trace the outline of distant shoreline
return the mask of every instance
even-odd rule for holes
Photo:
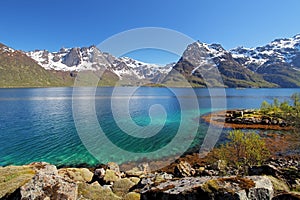
[[[154,85],[116,85],[118,86],[112,85],[102,85],[100,86],[79,86],[83,88],[88,87],[106,88],[113,87],[142,87],[161,88],[177,88],[181,89],[184,88],[191,89],[189,88],[196,89],[234,89],[238,90],[253,89],[300,89],[300,87],[246,87],[242,88],[238,87],[212,87],[184,86],[174,86]],[[0,86],[0,89],[32,89],[41,88],[39,89],[48,88],[70,88],[79,87],[77,86],[71,85],[64,85],[58,86],[52,85],[54,86]]]

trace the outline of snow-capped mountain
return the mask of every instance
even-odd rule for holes
[[[94,46],[78,48],[63,48],[56,52],[49,52],[45,50],[39,50],[28,52],[27,51],[27,55],[37,61],[37,63],[47,70],[66,71],[75,71],[75,72],[87,70],[92,70],[92,71],[104,69],[108,70],[116,74],[121,79],[127,78],[134,79],[134,78],[139,80],[144,79],[157,81],[162,79],[171,70],[172,66],[161,66],[153,64],[144,63],[130,58],[123,57],[117,58],[107,53],[102,52]]]
[[[239,63],[233,58],[231,53],[227,51],[219,44],[208,44],[197,41],[197,42],[191,44],[187,47],[178,63],[174,67],[170,74],[166,77],[165,82],[170,83],[179,78],[179,76],[175,74],[179,73],[184,76],[183,81],[187,81],[194,86],[201,87],[268,87],[275,86],[274,84],[270,84],[261,77]]]
[[[281,39],[277,39],[266,45],[261,47],[253,48],[248,48],[240,47],[233,49],[230,51],[235,59],[241,63],[247,66],[252,70],[257,71],[260,67],[264,65],[268,65],[276,63],[280,63],[289,64],[292,69],[300,70],[300,34],[299,34],[291,38]]]
[[[239,47],[230,51],[237,62],[255,72],[262,75],[265,80],[276,84],[282,87],[300,87],[300,33],[291,38],[277,39],[266,45],[261,47],[253,48],[247,48]]]

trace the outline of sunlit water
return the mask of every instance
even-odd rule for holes
[[[230,108],[258,108],[263,100],[272,101],[275,97],[281,100],[288,99],[295,92],[300,92],[300,89],[226,89],[226,99],[217,95],[211,97],[220,102],[226,101],[226,107],[211,107],[211,98],[210,94],[218,94],[218,89],[206,90],[208,89],[194,89],[199,110],[189,106],[181,107],[180,101],[187,105],[195,97],[190,95],[191,89],[180,88],[176,89],[143,87],[139,88],[130,99],[129,104],[130,119],[125,116],[113,116],[119,114],[117,110],[112,111],[112,98],[115,105],[123,105],[128,93],[129,88],[124,87],[116,96],[111,97],[113,88],[97,88],[94,103],[98,122],[106,136],[113,144],[125,151],[136,153],[130,157],[126,154],[114,154],[108,147],[98,145],[101,163],[118,157],[118,163],[145,158],[143,153],[139,157],[139,153],[154,152],[169,144],[176,136],[180,123],[190,126],[199,126],[196,137],[188,131],[179,137],[183,141],[193,139],[193,145],[200,145],[206,133],[207,125],[199,122],[199,113],[204,114],[216,110]],[[84,163],[90,165],[99,164],[99,160],[92,156],[83,144],[76,129],[72,109],[72,88],[28,88],[24,89],[0,89],[0,166],[12,164],[19,165],[37,161],[44,161],[59,165],[76,165]],[[149,132],[140,133],[130,126],[125,131],[120,128],[120,123],[126,126],[127,120],[132,120],[138,127],[150,127],[150,130],[158,130],[157,134],[148,137]],[[153,154],[147,159],[157,159],[175,154],[180,154],[183,150],[178,142],[178,146],[161,154]],[[92,124],[87,120],[83,125],[83,130],[90,131]],[[83,101],[88,101],[90,97],[84,94],[75,97]],[[159,109],[154,109],[153,105],[160,105]],[[143,138],[132,137],[140,134]]]

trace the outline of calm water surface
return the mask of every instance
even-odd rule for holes
[[[126,151],[135,152],[136,156],[130,158],[120,154],[116,155],[112,152],[108,152],[104,145],[100,150],[101,162],[109,161],[115,157],[120,161],[137,160],[145,156],[137,153],[156,151],[172,141],[179,127],[182,116],[185,116],[183,123],[187,124],[200,125],[194,143],[201,143],[206,133],[207,125],[199,124],[198,113],[204,114],[213,110],[232,108],[258,108],[263,100],[271,102],[275,97],[281,100],[289,99],[292,93],[300,92],[300,89],[226,89],[226,100],[220,94],[217,89],[194,89],[199,107],[196,111],[194,107],[186,106],[182,109],[180,101],[189,106],[189,101],[194,97],[190,96],[191,89],[175,89],[142,87],[135,91],[129,102],[129,112],[131,119],[136,125],[144,127],[150,126],[154,131],[157,127],[161,127],[158,135],[140,140],[133,140],[121,130],[117,123],[127,124],[128,118],[121,116],[116,120],[111,108],[112,98],[116,105],[123,105],[130,88],[123,87],[117,95],[111,97],[113,88],[97,88],[95,99],[95,109],[99,124],[109,140]],[[0,166],[12,164],[19,165],[37,161],[44,161],[59,165],[74,165],[82,163],[94,165],[100,162],[92,156],[82,143],[75,127],[72,109],[73,88],[26,88],[24,89],[0,89]],[[178,148],[174,148],[170,151],[150,158],[158,158],[181,152],[179,143]],[[149,111],[153,105],[159,105],[165,109],[162,113],[160,108],[157,112],[152,112],[150,117]],[[212,98],[216,101],[225,102],[227,106],[218,106],[212,107]],[[86,102],[90,97],[84,93],[75,97]],[[129,127],[129,131],[136,135],[148,133],[139,133]],[[188,132],[182,136],[182,141],[190,137]],[[91,127],[87,121],[83,124],[87,129]],[[107,154],[111,154],[112,158],[105,156]]]

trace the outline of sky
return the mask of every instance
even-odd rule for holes
[[[300,0],[253,0],[249,1],[241,0],[189,0],[185,1],[175,0],[88,0],[81,1],[77,0],[2,0],[0,4],[0,42],[13,48],[28,51],[38,49],[46,49],[50,51],[57,51],[62,47],[79,47],[95,45],[114,35],[127,30],[144,27],[161,27],[178,31],[196,40],[207,43],[219,43],[227,50],[238,46],[253,47],[264,45],[277,38],[288,38],[300,33]],[[178,56],[165,52],[153,50],[130,52],[127,56],[143,61],[155,63],[166,63],[177,60]]]

